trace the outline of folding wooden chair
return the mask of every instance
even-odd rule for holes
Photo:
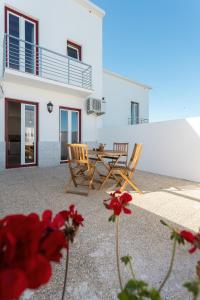
[[[117,182],[116,186],[114,187],[122,186],[118,189],[120,189],[120,191],[124,191],[128,184],[129,185],[133,188],[133,189],[139,193],[143,193],[141,191],[136,185],[133,181],[133,177],[136,169],[137,164],[138,164],[142,149],[142,144],[135,144],[134,149],[128,164],[127,166],[121,166],[117,165],[110,169],[109,176],[107,176],[107,181],[112,175]],[[101,187],[102,188],[105,183],[105,181]]]
[[[66,192],[69,193],[77,194],[82,195],[88,195],[90,189],[94,189],[93,181],[94,177],[95,168],[95,164],[89,161],[88,154],[88,145],[84,144],[69,144],[67,145],[69,156],[69,168],[71,176],[70,180],[66,186]],[[72,182],[76,188],[80,185],[85,186],[89,187],[87,193],[78,191],[70,190],[69,191],[69,186],[70,186]],[[87,182],[87,184],[83,184],[83,182]]]
[[[121,160],[117,162],[118,164],[127,165],[128,155],[128,147],[129,143],[118,143],[114,142],[113,145],[113,150],[116,151],[121,151],[127,153],[125,154],[127,155],[122,157],[126,159],[122,160]]]

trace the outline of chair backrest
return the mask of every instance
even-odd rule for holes
[[[79,164],[88,164],[89,160],[88,159],[88,145],[86,144],[68,144],[67,146],[69,150],[69,162],[75,162]]]
[[[134,172],[139,161],[142,149],[142,144],[138,144],[136,143],[133,150],[131,157],[128,164],[128,169]]]
[[[120,143],[114,142],[113,145],[113,150],[118,151],[126,152],[128,156],[128,145],[130,144],[126,143]]]

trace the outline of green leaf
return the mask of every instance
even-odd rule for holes
[[[118,299],[123,300],[143,300],[147,299],[156,300],[162,300],[159,293],[156,289],[150,289],[149,290],[148,285],[146,282],[138,280],[129,280],[124,289],[121,293],[118,294]]]
[[[126,265],[131,262],[132,258],[132,257],[128,255],[126,256],[121,257],[121,261]]]
[[[113,224],[116,220],[116,216],[114,214],[110,216],[108,220],[109,222],[113,222]]]
[[[185,243],[183,238],[177,231],[173,230],[171,234],[171,238],[170,236],[171,240],[175,240],[179,243],[177,244],[184,244]]]
[[[198,297],[200,294],[200,281],[198,280],[193,280],[195,281],[187,282],[183,285],[183,286],[187,288],[188,291],[192,293],[194,297]]]
[[[168,225],[165,221],[161,220],[160,219],[160,223],[163,225],[168,227]]]

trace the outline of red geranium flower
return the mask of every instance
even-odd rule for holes
[[[65,222],[63,218],[60,214],[59,212],[53,219],[53,215],[52,211],[48,210],[47,210],[45,211],[44,211],[42,215],[42,219],[45,223],[47,227],[55,230],[56,229],[60,229],[64,226]]]
[[[49,233],[45,239],[41,242],[39,252],[43,255],[50,261],[56,262],[60,262],[62,255],[60,251],[61,249],[66,248],[67,248],[67,242],[63,233],[64,232],[58,231],[54,231]]]
[[[23,215],[13,215],[5,217],[4,219],[0,221],[0,299],[11,300],[18,299],[24,290],[28,288],[34,289],[48,282],[51,276],[52,271],[50,261],[59,261],[61,254],[61,250],[66,247],[65,234],[57,229],[48,228],[47,220],[40,220],[38,214],[31,214],[27,216]]]
[[[199,247],[200,249],[200,235],[198,234],[194,235],[192,232],[184,230],[183,229],[180,233],[180,236],[185,240],[194,246],[190,249],[189,248],[189,253],[191,253],[191,254],[195,252]]]
[[[126,214],[130,214],[133,212],[128,208],[127,207],[132,199],[132,197],[129,193],[125,192],[126,193],[121,193],[120,191],[116,191],[110,195],[111,197],[111,199],[107,200],[104,201],[104,204],[107,209],[112,210],[115,216],[119,216],[123,211]],[[107,201],[110,201],[108,204]]]
[[[28,286],[26,277],[24,273],[24,272],[19,269],[13,268],[10,268],[6,269],[0,270],[0,299],[3,300],[9,300],[18,299],[23,292]]]
[[[68,210],[65,210],[58,213],[57,217],[61,218],[62,219],[64,223],[70,223],[70,222],[75,226],[79,226],[79,225],[83,226],[84,217],[83,219],[82,215],[78,214],[77,210],[76,210],[74,205],[70,205]]]
[[[47,226],[53,229],[63,229],[66,224],[67,221],[69,224],[70,220],[73,224],[74,225],[79,226],[79,225],[83,226],[84,217],[83,219],[82,215],[78,214],[77,210],[76,210],[74,205],[70,205],[68,210],[64,210],[60,212],[52,219],[52,212],[48,210],[44,211],[43,215],[42,216],[42,220],[45,222],[46,226]]]

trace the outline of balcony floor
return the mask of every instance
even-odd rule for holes
[[[115,299],[118,291],[118,284],[115,265],[114,244],[114,226],[107,221],[109,214],[102,205],[102,200],[108,196],[105,192],[92,191],[88,197],[66,194],[63,188],[68,175],[65,165],[53,168],[30,168],[0,171],[0,198],[1,208],[0,217],[13,213],[41,212],[46,209],[52,209],[55,213],[66,208],[70,203],[74,203],[85,218],[85,225],[81,229],[71,252],[66,299],[76,300],[80,299],[89,300]],[[153,286],[157,287],[168,266],[171,247],[168,229],[160,224],[161,217],[173,222],[174,225],[185,226],[195,230],[199,227],[200,201],[200,184],[139,171],[136,174],[136,181],[143,191],[143,195],[136,195],[132,205],[133,215],[122,219],[121,238],[123,249],[123,255],[128,254],[134,256],[134,268],[139,277],[150,282]],[[177,300],[190,300],[184,289],[180,289],[181,283],[193,278],[197,254],[191,255],[187,253],[188,245],[178,248],[177,258],[172,276],[163,291],[164,299]],[[31,299],[50,300],[61,298],[62,282],[64,268],[64,264],[54,266],[54,276],[49,284],[33,295]],[[126,279],[127,273],[123,272]]]
[[[5,81],[11,82],[19,84],[29,85],[37,88],[41,88],[65,93],[76,96],[86,97],[92,94],[94,90],[90,90],[82,88],[78,86],[70,85],[53,80],[44,78],[34,75],[11,69],[6,68],[5,71],[4,77]]]

